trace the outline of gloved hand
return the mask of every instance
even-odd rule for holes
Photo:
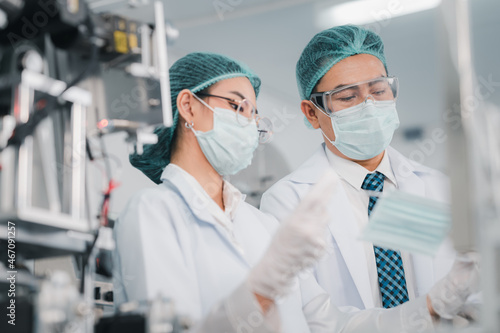
[[[463,307],[467,299],[470,295],[479,291],[479,254],[472,252],[458,255],[453,266],[448,274],[434,285],[428,294],[428,297],[432,305],[433,310],[442,318],[447,319],[452,319]]]
[[[469,300],[467,303],[462,306],[459,310],[458,315],[459,316],[465,319],[470,322],[475,322],[479,321],[480,317],[480,312],[481,304],[475,303],[469,303]]]
[[[305,196],[293,213],[281,223],[272,240],[269,247],[261,260],[250,272],[248,280],[251,289],[256,293],[271,299],[275,299],[286,294],[293,284],[295,278],[300,271],[313,266],[320,257],[325,253],[327,242],[327,235],[328,215],[327,208],[334,190],[338,185],[339,179],[336,173],[330,170],[323,175],[319,182],[313,186],[309,193]]]

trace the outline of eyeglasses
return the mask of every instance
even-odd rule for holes
[[[246,126],[250,124],[254,119],[256,122],[257,128],[259,135],[259,143],[266,143],[272,137],[273,133],[273,125],[272,121],[268,118],[264,117],[260,117],[257,110],[249,100],[245,99],[241,100],[237,100],[222,96],[198,92],[196,95],[200,96],[220,98],[228,101],[231,107],[235,112],[236,118],[238,123],[242,126]]]
[[[364,102],[370,95],[375,103],[378,101],[395,101],[398,95],[399,84],[397,77],[381,77],[345,86],[325,92],[320,92],[311,94],[310,100],[317,106],[321,108],[329,115],[335,112],[352,107]]]
[[[237,120],[241,125],[245,126],[252,122],[255,118],[258,113],[256,109],[251,102],[246,99],[241,100],[237,100],[222,96],[214,95],[200,92],[196,94],[199,96],[212,97],[219,98],[223,99],[229,102],[230,107],[236,112]]]

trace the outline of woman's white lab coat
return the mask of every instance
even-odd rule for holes
[[[174,300],[177,313],[191,316],[198,326],[192,331],[207,332],[272,332],[276,330],[276,321],[271,314],[264,320],[260,314],[260,309],[246,283],[246,276],[265,251],[271,239],[268,227],[277,225],[276,220],[242,201],[237,207],[233,221],[233,236],[213,218],[185,178],[182,169],[167,166],[162,176],[163,183],[154,188],[141,191],[134,196],[116,224],[114,233],[117,246],[114,257],[114,281],[116,306],[128,301],[152,300],[159,294]],[[290,296],[276,302],[278,310],[275,314],[281,321],[282,332],[328,332],[376,330],[398,332],[414,326],[416,315],[419,320],[418,325],[430,325],[430,318],[426,310],[425,299],[391,311],[372,311],[350,315],[330,306],[329,298],[311,276],[298,279],[300,287],[295,289]],[[407,320],[411,313],[414,317]]]
[[[245,289],[245,279],[250,269],[259,259],[265,250],[270,240],[269,227],[278,223],[268,216],[242,201],[235,212],[233,223],[234,241],[232,235],[214,219],[191,185],[185,181],[185,172],[174,166],[168,166],[162,176],[163,183],[152,189],[146,189],[135,195],[117,222],[115,229],[117,248],[115,259],[115,304],[133,300],[152,300],[159,294],[174,300],[177,311],[199,321],[237,289],[237,295],[227,304],[222,304],[222,312],[228,311],[229,323],[241,321],[243,333],[245,325],[251,328],[260,321],[257,315],[260,311],[249,291]],[[278,306],[281,314],[284,332],[308,332],[307,324],[301,309],[301,293],[297,291]],[[223,332],[221,328],[217,327],[217,332]],[[234,327],[227,332],[235,332]]]

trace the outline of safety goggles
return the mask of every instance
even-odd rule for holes
[[[199,92],[195,94],[200,97],[211,97],[223,99],[228,101],[230,108],[234,110],[237,122],[242,126],[247,126],[255,120],[259,134],[259,143],[266,143],[272,137],[273,133],[273,125],[272,121],[268,118],[264,117],[260,117],[257,110],[253,104],[246,99],[238,100],[222,96]]]
[[[397,99],[399,87],[398,79],[395,77],[381,77],[341,87],[325,92],[312,93],[310,99],[316,106],[324,110],[328,116],[335,112],[355,106],[364,102],[370,97],[375,103],[379,101],[394,101]]]

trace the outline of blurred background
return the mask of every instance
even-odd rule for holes
[[[93,304],[102,313],[114,311],[110,253],[114,245],[111,235],[113,223],[135,191],[156,185],[129,163],[128,156],[136,143],[151,143],[150,127],[167,122],[168,99],[161,98],[162,80],[167,67],[190,52],[207,51],[225,54],[245,63],[261,77],[262,85],[257,103],[258,112],[274,122],[274,135],[271,141],[258,147],[251,166],[229,180],[247,196],[247,201],[258,208],[262,193],[278,180],[296,169],[318,149],[323,139],[320,131],[308,129],[304,123],[295,76],[295,66],[303,49],[315,34],[330,27],[351,23],[365,26],[380,34],[384,42],[389,74],[398,77],[400,85],[397,107],[401,124],[394,136],[392,146],[414,161],[437,169],[451,176],[453,221],[452,236],[457,249],[480,248],[483,255],[485,303],[484,327],[498,331],[500,258],[500,194],[500,142],[498,130],[500,122],[500,0],[244,0],[0,0],[0,226],[0,273],[6,273],[11,259],[4,250],[11,241],[6,227],[16,222],[17,263],[10,266],[19,269],[19,298],[24,300],[26,323],[36,322],[37,317],[49,328],[52,307],[68,312],[71,304]],[[92,317],[82,312],[69,314],[58,325],[85,321],[86,333],[93,330]],[[446,21],[445,17],[455,19],[455,9],[464,3],[468,5],[470,22],[470,49],[467,20],[458,15],[458,23]],[[74,288],[69,290],[57,275],[50,285],[51,271],[67,271]],[[54,293],[73,295],[79,289],[84,302],[75,298],[57,303]],[[34,308],[33,295],[40,292],[42,307]],[[6,292],[1,291],[0,305],[7,304]],[[17,332],[30,332],[27,327],[18,326]],[[160,56],[166,42],[168,57]],[[40,281],[48,282],[46,287],[39,287]]]
[[[401,124],[391,144],[406,156],[420,163],[447,172],[446,143],[442,134],[445,129],[445,121],[451,121],[444,111],[444,79],[439,64],[440,48],[449,47],[439,38],[438,27],[440,23],[439,0],[355,1],[274,0],[186,0],[165,1],[165,17],[179,31],[179,37],[169,45],[169,64],[192,51],[210,51],[229,55],[248,64],[261,77],[263,84],[258,100],[258,112],[274,120],[275,132],[272,142],[259,147],[251,167],[232,177],[232,182],[248,195],[248,202],[258,206],[261,193],[276,181],[296,168],[309,157],[323,140],[320,132],[305,127],[295,77],[295,65],[303,49],[311,38],[320,31],[333,26],[351,23],[365,25],[380,34],[384,41],[389,74],[400,79],[400,94],[397,104]],[[500,40],[498,36],[500,29],[500,2],[496,0],[470,0],[473,50],[473,58],[477,77],[484,90],[485,100],[500,105]],[[123,162],[123,179],[127,179],[116,192],[112,204],[112,213],[118,213],[125,204],[128,197],[138,188],[154,185],[127,162],[126,151],[119,133],[115,138],[106,138],[110,148]],[[98,11],[112,11],[139,20],[153,21],[152,7],[129,9],[116,2],[91,0],[91,7]]]

